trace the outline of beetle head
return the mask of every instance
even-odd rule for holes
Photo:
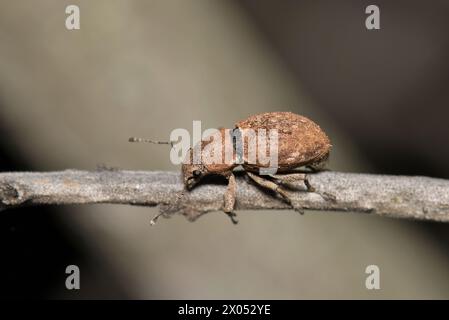
[[[184,184],[188,190],[190,190],[206,175],[206,171],[204,166],[200,164],[183,164],[182,167],[182,172],[183,180]]]

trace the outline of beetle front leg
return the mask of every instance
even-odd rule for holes
[[[235,206],[236,196],[236,182],[234,174],[230,173],[232,174],[228,177],[228,184],[227,189],[224,195],[224,205],[223,210],[230,218],[233,223],[236,224],[239,222],[235,219],[236,215],[233,211]]]

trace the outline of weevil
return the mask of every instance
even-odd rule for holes
[[[282,185],[298,181],[303,181],[308,192],[316,191],[311,185],[306,172],[295,172],[296,168],[306,167],[314,171],[322,170],[326,164],[332,147],[329,138],[321,128],[313,121],[303,116],[289,112],[269,112],[251,116],[244,120],[237,122],[232,130],[233,135],[232,148],[237,154],[235,137],[246,130],[251,129],[256,132],[260,130],[268,131],[273,130],[278,131],[277,162],[276,174],[264,175],[260,174],[261,165],[258,160],[249,162],[247,140],[243,141],[243,153],[232,157],[230,161],[219,163],[212,163],[204,161],[205,155],[201,153],[199,162],[193,163],[192,159],[195,147],[190,149],[187,155],[188,159],[182,166],[182,176],[185,187],[188,191],[192,190],[206,175],[216,175],[224,177],[227,181],[227,188],[224,195],[223,211],[228,214],[233,223],[237,223],[234,211],[236,199],[236,179],[233,170],[241,166],[250,180],[263,188],[271,190],[280,195],[288,204],[292,205],[292,201],[288,193]],[[217,133],[217,139],[206,139],[201,142],[201,151],[211,143],[221,143],[223,155],[226,144],[224,138],[229,130],[221,128]],[[155,142],[150,140],[135,138],[129,138],[133,142],[143,141],[147,142],[169,144],[173,146],[173,142]]]

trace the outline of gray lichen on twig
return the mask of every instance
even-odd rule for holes
[[[14,172],[0,173],[0,201],[3,209],[23,205],[111,203],[150,206],[159,206],[166,217],[179,213],[193,221],[204,213],[221,210],[226,185],[207,181],[190,192],[186,192],[180,197],[183,187],[179,172],[158,172],[115,170],[100,170],[94,171],[66,170],[57,172]],[[305,209],[358,212],[393,217],[439,221],[449,221],[449,181],[437,178],[346,173],[326,171],[309,175],[310,182],[317,192],[306,192],[304,187],[295,186],[289,190],[295,209]],[[237,175],[237,210],[293,209],[276,195],[262,190],[245,179],[244,175]],[[330,194],[333,199],[321,195]]]

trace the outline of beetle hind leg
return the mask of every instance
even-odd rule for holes
[[[257,184],[262,187],[273,191],[281,196],[294,210],[299,212],[299,213],[303,214],[304,212],[303,210],[294,206],[291,198],[287,191],[277,184],[272,181],[250,172],[246,172],[249,177]]]
[[[276,174],[270,175],[270,177],[282,184],[289,184],[294,183],[299,181],[303,181],[306,187],[308,192],[315,192],[316,190],[310,183],[308,179],[308,175],[305,173],[291,173],[289,174]]]
[[[324,200],[329,201],[335,202],[337,198],[333,195],[327,192],[322,192],[317,190],[311,185],[309,180],[308,179],[308,174],[304,173],[288,173],[286,174],[278,174],[270,175],[270,177],[282,184],[289,184],[294,183],[299,181],[303,181],[306,187],[308,192],[313,192],[319,194]]]

